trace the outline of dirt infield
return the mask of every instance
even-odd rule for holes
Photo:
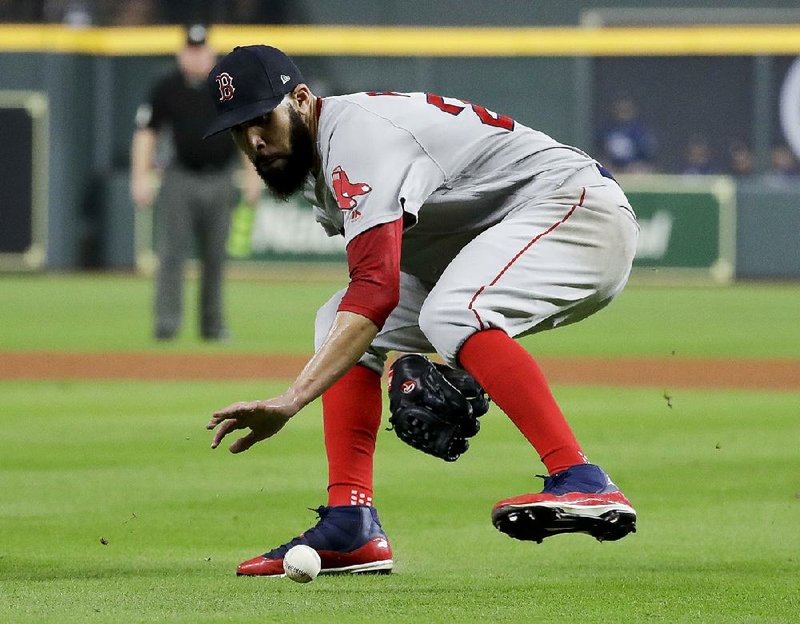
[[[231,380],[292,379],[307,361],[307,357],[302,355],[201,354],[114,353],[96,354],[26,352],[0,354],[0,380],[65,380],[88,379],[177,380]],[[685,388],[731,389],[736,388],[800,391],[800,360],[641,358],[585,358],[543,357],[538,359],[550,382],[558,384],[620,386],[647,386],[668,389]]]

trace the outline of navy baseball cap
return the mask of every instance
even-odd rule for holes
[[[303,77],[291,59],[278,49],[263,45],[239,46],[221,59],[208,75],[207,84],[216,107],[217,117],[207,129],[204,139],[239,124],[256,118],[273,110],[294,87],[304,82]]]

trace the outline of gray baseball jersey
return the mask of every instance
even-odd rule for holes
[[[315,207],[315,217],[330,235],[343,235],[346,243],[374,226],[403,218],[401,302],[379,335],[372,351],[382,357],[387,350],[416,351],[435,349],[452,365],[459,347],[474,330],[498,326],[514,336],[577,320],[606,304],[621,289],[629,273],[638,230],[625,195],[613,181],[601,175],[596,162],[586,154],[511,119],[462,100],[421,93],[376,92],[325,98],[321,109],[317,138],[321,162],[320,174],[306,187],[306,196]],[[318,317],[318,342],[325,336],[341,292]],[[579,289],[564,300],[564,284],[580,281]],[[611,251],[608,242],[620,243],[619,229],[625,230],[624,241]],[[558,235],[540,236],[559,225]],[[580,205],[582,215],[566,223]]]

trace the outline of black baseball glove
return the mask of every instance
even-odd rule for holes
[[[469,448],[467,439],[477,434],[480,428],[477,418],[487,412],[489,402],[486,394],[474,378],[465,371],[454,369],[442,364],[435,364],[422,355],[413,354],[399,357],[390,368],[389,392],[391,416],[389,420],[399,438],[412,447],[450,462],[454,461]]]

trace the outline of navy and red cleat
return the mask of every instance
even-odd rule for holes
[[[600,541],[614,541],[636,531],[636,513],[628,500],[600,467],[592,464],[579,464],[548,477],[543,477],[545,482],[543,491],[538,494],[525,494],[497,502],[492,511],[492,522],[497,529],[516,539],[540,542],[545,538],[562,533],[586,533]]]
[[[241,563],[237,569],[237,575],[279,577],[284,575],[283,558],[287,551],[295,545],[304,544],[314,548],[321,557],[321,574],[348,574],[365,573],[390,574],[393,566],[391,545],[381,526],[376,510],[370,506],[341,506],[320,507],[315,510],[319,517],[318,523],[301,535],[263,555]]]

